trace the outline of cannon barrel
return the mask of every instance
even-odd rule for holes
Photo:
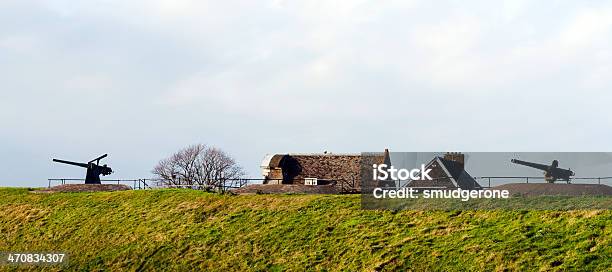
[[[511,162],[517,164],[526,166],[542,170],[546,171],[550,167],[547,165],[541,164],[529,162],[515,159],[512,159]]]
[[[88,168],[88,164],[84,163],[80,163],[68,161],[56,159],[53,159],[54,162],[62,163],[72,165],[81,167],[86,168]]]

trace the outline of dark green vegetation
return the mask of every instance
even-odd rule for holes
[[[394,270],[403,268],[417,271],[430,270],[450,271],[481,270],[587,270],[611,271],[612,266],[612,210],[535,211],[486,210],[482,211],[361,211],[359,196],[314,195],[257,195],[241,196],[219,195],[186,190],[166,190],[93,193],[30,194],[26,189],[0,189],[0,251],[66,251],[71,256],[68,267],[47,267],[51,270],[186,270],[190,269],[235,271],[252,270]],[[1,270],[17,269],[5,266]],[[39,270],[40,266],[25,269]]]

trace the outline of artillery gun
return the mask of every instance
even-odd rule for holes
[[[104,176],[112,174],[113,170],[105,164],[101,166],[99,164],[100,160],[107,157],[108,153],[101,156],[86,163],[81,163],[63,160],[57,159],[53,159],[54,163],[55,162],[87,168],[86,176],[85,180],[85,184],[101,184],[100,175],[104,175]]]
[[[557,180],[563,180],[569,183],[571,177],[576,174],[570,169],[563,169],[558,167],[559,163],[556,159],[552,161],[551,165],[548,165],[530,162],[514,159],[512,159],[511,162],[517,164],[526,166],[538,169],[544,171],[545,180],[549,183],[553,183]]]

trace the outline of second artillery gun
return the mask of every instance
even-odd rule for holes
[[[81,163],[63,160],[53,159],[54,162],[62,163],[82,167],[87,169],[85,181],[85,184],[101,184],[100,175],[104,175],[104,176],[112,174],[113,170],[105,164],[101,166],[99,164],[100,160],[108,156],[108,153],[101,156],[86,163]]]
[[[514,159],[512,159],[511,162],[517,164],[539,169],[544,171],[545,179],[548,183],[553,183],[557,180],[563,180],[569,183],[571,177],[575,175],[575,173],[569,169],[563,169],[558,167],[559,163],[556,159],[552,161],[551,165],[548,165],[530,162]]]

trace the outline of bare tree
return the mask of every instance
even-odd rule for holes
[[[151,172],[161,180],[161,186],[184,185],[190,185],[196,188],[205,188],[207,189],[218,188],[223,191],[227,186],[241,186],[245,183],[241,180],[245,174],[242,168],[225,152],[217,148],[208,146],[201,144],[196,144],[180,150],[171,156],[160,161]]]

